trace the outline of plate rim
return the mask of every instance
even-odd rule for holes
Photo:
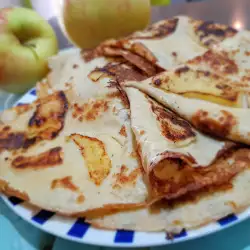
[[[46,228],[42,228],[44,227],[38,223],[36,223],[30,219],[29,219],[22,214],[17,211],[16,207],[21,206],[25,209],[28,209],[21,205],[15,205],[17,206],[12,205],[7,196],[1,193],[0,196],[4,202],[14,213],[20,217],[25,221],[42,231],[63,239],[82,244],[86,244],[94,246],[106,247],[129,248],[151,247],[155,247],[171,245],[178,243],[185,242],[202,238],[219,232],[232,227],[246,220],[250,219],[250,207],[242,211],[249,214],[242,218],[236,217],[238,219],[223,226],[214,227],[214,229],[210,231],[205,231],[204,229],[212,224],[212,223],[200,228],[193,230],[187,230],[187,232],[195,231],[199,232],[202,228],[204,232],[190,236],[182,237],[178,239],[169,240],[164,237],[164,243],[163,240],[156,243],[151,243],[153,244],[147,243],[136,243],[136,240],[129,243],[117,243],[113,241],[109,243],[104,244],[100,242],[92,240],[84,240],[84,237],[79,238],[60,233],[54,231],[50,227]],[[166,232],[143,232],[131,231],[137,233],[146,233],[147,235],[154,234],[162,234],[166,235]],[[115,233],[118,230],[106,230],[94,228],[90,224],[90,228],[100,231]],[[58,215],[54,215],[61,217],[65,217],[65,216]],[[73,220],[75,219],[71,217],[66,217]],[[29,205],[28,201],[23,203]],[[38,208],[38,211],[42,210]]]

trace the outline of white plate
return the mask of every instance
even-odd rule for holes
[[[64,217],[51,212],[32,207],[26,202],[14,197],[7,197],[2,195],[4,202],[17,214],[30,223],[42,230],[63,238],[82,243],[104,246],[121,247],[136,247],[155,246],[171,244],[196,238],[221,230],[244,220],[250,217],[250,208],[239,214],[233,214],[216,222],[210,224],[204,227],[194,230],[184,231],[180,234],[175,236],[173,240],[168,240],[165,232],[149,233],[119,230],[115,231],[107,231],[93,228],[81,218],[77,219]],[[28,103],[30,103],[36,99],[36,92],[33,88],[18,101],[17,105]]]

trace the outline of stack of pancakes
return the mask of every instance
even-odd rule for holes
[[[27,201],[36,206],[68,216],[81,216],[96,227],[111,229],[128,229],[144,231],[164,231],[176,233],[184,229],[198,227],[232,213],[236,213],[250,206],[250,94],[250,34],[247,30],[238,32],[229,26],[197,20],[184,16],[178,16],[171,19],[161,21],[144,30],[118,40],[107,40],[94,49],[87,51],[73,50],[50,59],[51,70],[47,77],[37,84],[38,98],[35,102],[4,111],[0,116],[0,191],[8,195],[14,195]]]

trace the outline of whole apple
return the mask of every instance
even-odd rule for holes
[[[55,0],[61,10],[59,14],[59,23],[62,23],[63,29],[68,37],[73,43],[81,48],[90,48],[95,46],[104,40],[110,38],[115,38],[125,36],[135,31],[146,27],[150,19],[150,0],[63,0],[64,4],[60,6],[61,1]]]
[[[10,92],[21,93],[27,90],[35,84],[39,80],[47,74],[48,70],[47,58],[57,53],[58,49],[57,38],[51,26],[41,16],[31,9],[25,8],[13,8],[8,8],[0,9],[0,88]]]

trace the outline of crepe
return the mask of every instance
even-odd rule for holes
[[[239,71],[232,73],[229,58],[233,57],[240,70],[244,68],[240,58],[247,52],[237,51],[232,52],[232,47],[245,41],[242,34],[227,26],[197,20],[182,16],[158,22],[147,29],[133,34],[123,39],[106,41],[95,49],[89,51],[71,50],[65,54],[52,57],[49,62],[50,74],[37,84],[38,100],[31,104],[15,107],[0,114],[0,192],[19,197],[41,208],[71,216],[84,216],[93,226],[111,229],[125,229],[145,231],[164,231],[176,233],[184,229],[198,227],[234,212],[238,212],[250,205],[249,189],[250,177],[250,150],[245,144],[250,144],[248,115],[250,111],[245,108],[244,100],[248,94],[246,85],[240,85],[241,78],[236,77]],[[211,63],[204,62],[208,54],[225,56],[227,52],[227,60],[218,61],[216,70],[216,56]],[[199,67],[199,57],[202,62]]]
[[[250,144],[250,122],[248,118],[250,114],[250,110],[247,108],[235,108],[217,104],[206,100],[210,100],[209,95],[214,95],[217,97],[216,101],[225,104],[225,102],[219,100],[226,100],[226,91],[229,90],[229,95],[235,95],[234,99],[239,98],[240,93],[227,86],[227,81],[222,81],[221,85],[213,86],[216,81],[212,83],[212,81],[207,84],[203,84],[198,74],[196,74],[195,78],[184,76],[185,81],[183,82],[180,75],[173,77],[174,72],[170,73],[170,81],[169,83],[168,73],[164,73],[160,74],[153,78],[149,78],[143,81],[126,82],[125,85],[137,88],[143,91],[188,121],[199,130],[213,136],[231,140],[248,144]],[[197,87],[195,96],[185,97],[186,92],[191,94],[195,87],[200,85],[200,91]],[[180,85],[184,83],[178,90],[176,86],[178,86],[178,81],[182,81]],[[171,83],[171,79],[174,79],[172,87]],[[225,90],[219,86],[225,86]],[[189,68],[184,68],[188,70],[189,72]],[[194,87],[192,87],[188,85],[193,85]],[[208,86],[211,87],[209,90]]]
[[[142,80],[147,78],[147,76],[138,70],[133,65],[126,63],[125,64],[121,58],[111,58],[99,57],[89,62],[85,62],[79,50],[73,49],[68,52],[67,57],[64,55],[59,55],[55,56],[50,59],[50,74],[42,81],[37,83],[36,87],[38,96],[40,97],[44,97],[56,91],[64,91],[71,90],[81,99],[88,99],[88,98],[101,96],[107,94],[111,94],[110,90],[110,86],[114,85],[114,80],[112,85],[112,78],[118,81],[133,80]],[[102,81],[103,76],[109,77]],[[115,83],[116,88],[120,86]],[[100,80],[100,84],[96,83]]]
[[[186,16],[177,16],[171,19],[166,19],[154,24],[145,30],[143,31],[136,32],[128,37],[117,40],[112,39],[103,43],[95,49],[87,52],[83,52],[83,56],[87,62],[101,55],[108,56],[114,54],[114,51],[121,55],[125,53],[133,53],[149,61],[151,65],[155,65],[155,71],[161,69],[165,70],[177,65],[184,63],[188,60],[202,54],[207,51],[207,49],[220,42],[228,37],[232,37],[238,32],[229,26],[196,20]],[[153,75],[153,70],[147,71],[148,75]],[[138,65],[140,69],[143,69]]]
[[[141,231],[166,231],[170,233],[179,233],[184,229],[194,229],[205,225],[211,222],[216,221],[230,214],[239,212],[246,208],[250,205],[250,194],[248,191],[250,187],[250,171],[249,168],[238,175],[233,180],[231,188],[220,188],[213,190],[204,191],[197,195],[194,195],[182,201],[177,201],[169,205],[165,202],[153,206],[149,209],[140,209],[127,211],[116,213],[103,217],[87,218],[88,222],[99,228],[110,229],[123,229]],[[248,153],[243,151],[244,156],[249,155],[249,149]]]
[[[13,108],[4,112],[0,117],[3,124],[0,128],[0,190],[9,195],[14,195],[28,201],[32,204],[45,209],[58,212],[67,215],[85,215],[94,211],[104,213],[113,209],[121,209],[142,206],[145,202],[148,193],[143,178],[140,162],[134,149],[132,132],[130,127],[129,112],[117,87],[113,86],[94,97],[85,99],[81,98],[72,91],[59,91],[38,100],[32,104]],[[104,82],[111,79],[103,78],[93,84],[101,87]]]
[[[241,167],[229,166],[226,169],[218,163],[219,158],[226,156],[228,152],[239,146],[229,142],[216,140],[201,133],[195,129],[187,122],[151,99],[138,90],[133,88],[125,88],[130,102],[131,116],[131,126],[136,138],[137,149],[141,157],[143,167],[148,178],[149,187],[151,198],[154,201],[164,198],[169,200],[204,188],[223,185],[229,183],[232,177],[242,171]]]
[[[249,84],[250,74],[250,36],[250,31],[240,31],[234,36],[230,38],[226,39],[209,50],[202,55],[196,57],[186,62],[186,65],[193,68],[198,69],[217,74],[230,79],[233,87],[241,90],[248,91],[250,90]]]

